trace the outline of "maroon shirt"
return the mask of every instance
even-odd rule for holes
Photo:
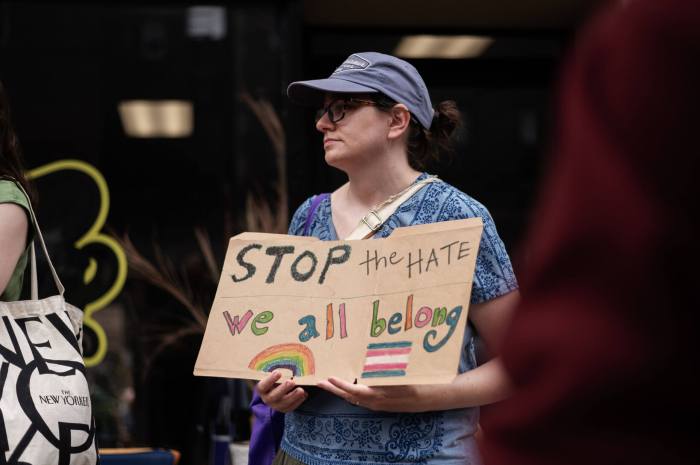
[[[486,465],[565,464],[687,464],[700,462],[700,391],[697,350],[700,333],[699,213],[700,209],[700,6],[699,0],[633,0],[610,8],[583,32],[564,74],[553,154],[553,167],[543,191],[526,251],[528,259],[521,281],[523,298],[503,348],[503,360],[516,385],[515,396],[485,411],[483,451]]]

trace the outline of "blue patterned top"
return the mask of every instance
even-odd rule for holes
[[[405,464],[433,464],[450,465],[479,464],[480,460],[473,436],[478,422],[479,408],[472,408],[422,413],[400,413],[374,412],[352,404],[319,388],[307,388],[310,397],[298,409],[285,415],[285,429],[281,447],[287,454],[308,465],[340,464],[344,465]],[[476,217],[482,217],[484,227],[478,255],[471,297],[471,303],[484,302],[515,290],[518,286],[510,260],[489,213],[483,205],[447,183],[441,181],[428,184],[395,211],[373,238],[387,237],[397,227]],[[326,198],[318,205],[309,229],[309,234],[323,240],[338,240],[332,221],[330,198]],[[473,335],[469,325],[465,331],[463,350],[459,368],[460,374],[476,367]],[[302,235],[313,197],[306,200],[297,210],[292,219],[289,229],[290,235]],[[423,179],[429,175],[423,173],[416,181]]]

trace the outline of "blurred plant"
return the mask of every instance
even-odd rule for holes
[[[178,317],[179,323],[172,325],[161,325],[151,328],[146,328],[146,336],[156,344],[145,360],[144,376],[147,375],[155,359],[165,350],[187,337],[199,335],[203,335],[206,325],[209,305],[213,299],[213,295],[198,295],[192,288],[187,270],[182,267],[178,270],[157,244],[153,246],[155,259],[155,263],[145,257],[134,244],[126,233],[118,239],[125,252],[130,270],[134,276],[164,291],[178,302],[187,311],[186,318]],[[239,95],[241,101],[247,105],[264,129],[273,147],[278,175],[275,187],[277,197],[271,202],[264,198],[249,192],[246,196],[245,207],[242,217],[245,230],[253,232],[286,233],[288,221],[288,198],[286,174],[286,136],[281,122],[271,103],[265,99],[255,100],[247,92]],[[218,283],[221,265],[216,259],[210,238],[206,230],[201,227],[195,227],[193,232],[199,249],[196,255],[205,265],[210,286],[203,286],[208,289],[198,289],[199,294],[204,292],[211,293]],[[225,232],[227,236],[232,232],[228,221],[225,221]]]
[[[288,190],[286,172],[286,136],[280,119],[269,101],[263,99],[255,101],[248,93],[244,92],[239,97],[249,107],[263,127],[272,144],[275,153],[278,178],[276,183],[277,197],[277,203],[272,205],[263,198],[249,192],[246,198],[245,221],[247,231],[286,234],[288,225]]]
[[[152,363],[160,353],[183,338],[189,336],[203,334],[206,326],[207,313],[193,292],[186,273],[178,273],[171,260],[165,257],[158,245],[154,244],[155,264],[143,256],[134,245],[129,236],[125,234],[119,241],[126,254],[129,265],[129,270],[138,278],[166,292],[185,308],[189,317],[185,319],[181,318],[182,324],[170,326],[159,325],[152,328],[146,328],[147,338],[155,341],[155,348],[151,350],[144,362],[144,376],[148,374]],[[201,242],[199,246],[202,254],[205,258],[210,251],[210,243],[206,242],[209,252],[205,252]],[[202,233],[195,227],[195,235]],[[208,259],[204,262],[209,266]]]

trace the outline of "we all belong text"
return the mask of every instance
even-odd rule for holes
[[[275,245],[266,247],[258,243],[251,243],[242,248],[236,256],[236,263],[242,268],[240,273],[230,273],[233,283],[244,282],[254,277],[260,268],[266,275],[264,283],[270,284],[291,278],[295,282],[322,286],[334,270],[349,266],[353,247],[347,243],[330,247],[319,261],[320,253],[309,250],[298,251],[294,245]],[[445,306],[414,305],[414,293],[409,292],[402,310],[387,314],[379,296],[371,302],[372,318],[368,329],[370,338],[378,338],[383,335],[390,335],[417,329],[430,328],[423,337],[423,348],[428,352],[437,351],[446,344],[457,328],[463,308],[460,304],[450,310]],[[419,248],[414,252],[401,253],[395,250],[382,255],[378,250],[367,250],[358,264],[361,268],[360,273],[368,276],[379,271],[394,272],[404,268],[407,280],[415,280],[421,275],[464,259],[471,254],[470,241],[453,241],[438,247]],[[327,340],[337,337],[342,339],[348,337],[346,302],[336,302],[337,318],[332,301],[316,312],[299,317],[298,341],[305,343],[322,336]],[[275,311],[268,309],[248,309],[244,312],[226,309],[223,314],[228,330],[232,336],[243,333],[247,329],[255,336],[261,336],[267,333],[275,317]],[[438,337],[438,328],[448,328],[442,337]],[[324,314],[316,318],[319,310]]]

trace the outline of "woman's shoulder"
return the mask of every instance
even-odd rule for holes
[[[294,213],[290,222],[288,234],[293,235],[303,235],[304,230],[312,205],[316,204],[316,209],[318,206],[318,202],[324,200],[327,194],[317,194],[309,197],[303,202],[299,206]]]
[[[3,233],[8,235],[8,236],[21,237],[27,233],[29,222],[26,212],[26,210],[13,202],[0,202],[0,226],[2,227]]]
[[[429,184],[423,195],[419,198],[418,213],[430,214],[431,218],[426,222],[430,222],[452,220],[480,217],[489,222],[491,218],[489,211],[482,203],[458,188],[444,181],[440,180]]]
[[[29,201],[25,195],[13,181],[5,179],[0,179],[0,203],[13,203],[22,207],[27,211],[29,208]]]
[[[17,185],[14,181],[5,179],[0,179],[0,205],[5,204],[9,204],[13,208],[6,208],[4,209],[2,222],[3,226],[7,227],[16,232],[27,230],[27,241],[31,240],[35,232],[32,224],[29,201],[25,194]]]
[[[480,202],[468,194],[451,184],[443,180],[438,180],[440,181],[431,184],[431,186],[434,190],[434,195],[443,201],[447,201],[451,199],[469,204],[480,206],[484,206]]]

